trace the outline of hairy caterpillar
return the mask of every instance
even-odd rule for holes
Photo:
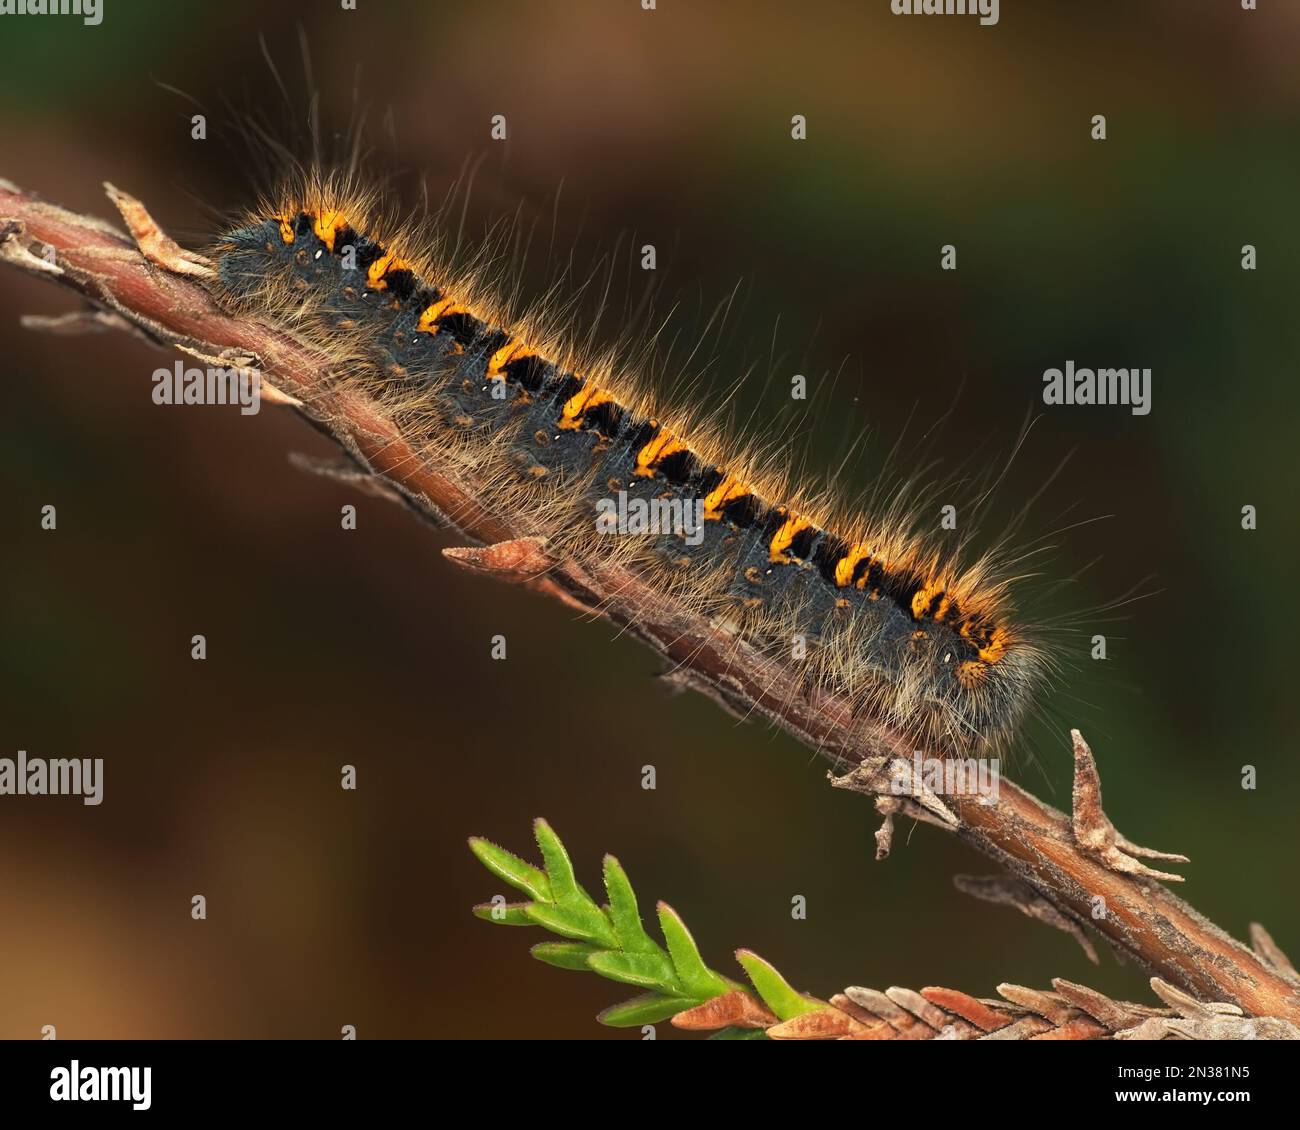
[[[687,599],[766,654],[797,659],[810,682],[850,697],[856,707],[917,744],[959,752],[1002,747],[1027,711],[1052,663],[1036,633],[1017,623],[1009,589],[991,554],[964,566],[957,552],[913,533],[896,499],[876,513],[856,514],[825,492],[813,494],[738,445],[697,409],[670,408],[613,357],[579,357],[542,310],[515,314],[471,271],[454,271],[435,236],[385,217],[380,201],[352,172],[324,173],[314,166],[233,225],[210,250],[218,268],[217,298],[231,309],[269,320],[331,357],[335,381],[351,382],[380,403],[423,458],[472,480],[484,506],[580,560],[612,554],[667,593]],[[682,528],[619,537],[600,532],[599,505],[614,497],[694,508],[701,520],[697,536]]]

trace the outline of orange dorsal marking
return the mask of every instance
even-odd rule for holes
[[[324,242],[331,253],[335,251],[335,242],[338,233],[350,225],[342,213],[335,210],[324,210],[315,219],[313,227],[316,235]]]
[[[795,538],[802,532],[811,528],[811,524],[808,520],[792,515],[786,519],[773,538],[769,546],[769,558],[772,563],[787,564],[792,563],[795,559],[788,552]]]
[[[687,450],[686,446],[664,428],[637,453],[634,475],[644,477],[654,476],[657,464],[669,456]]]
[[[727,475],[704,499],[704,520],[720,520],[727,504],[745,497],[752,493],[748,487],[738,480]]]
[[[368,286],[372,289],[385,289],[387,285],[385,277],[389,272],[401,270],[410,270],[410,265],[406,262],[397,258],[392,253],[386,253],[372,263],[367,273]]]
[[[488,379],[500,379],[506,379],[505,367],[510,363],[536,356],[536,352],[522,342],[511,342],[504,346],[493,354],[489,362],[487,373]]]
[[[568,400],[564,406],[558,426],[562,429],[573,430],[580,428],[584,416],[587,411],[602,404],[613,402],[612,395],[590,383]]]
[[[468,308],[458,304],[451,298],[444,298],[432,304],[421,313],[417,327],[417,332],[438,333],[437,324],[442,318],[461,313],[469,314]]]
[[[944,591],[943,586],[934,582],[929,582],[924,585],[914,594],[911,604],[911,612],[914,619],[920,619],[927,615],[929,607],[935,598],[942,595]]]
[[[851,586],[854,582],[854,575],[859,565],[864,561],[870,562],[876,559],[875,551],[871,546],[865,543],[859,543],[852,548],[848,554],[837,562],[835,569],[835,584],[841,588]],[[866,574],[857,583],[857,587],[861,588],[865,586]]]

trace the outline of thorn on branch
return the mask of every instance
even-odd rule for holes
[[[741,722],[749,721],[751,716],[749,710],[742,704],[738,704],[729,699],[722,689],[689,668],[683,667],[675,667],[659,673],[656,677],[671,695],[678,695],[688,691],[698,693],[712,700],[730,717]]]
[[[267,379],[261,359],[245,350],[226,348],[215,354],[179,342],[175,348],[215,368],[244,370],[257,377],[260,398],[268,403],[295,408],[304,408],[303,402],[279,389]]]
[[[567,606],[588,616],[604,615],[570,593],[549,575],[556,570],[570,567],[567,562],[563,564],[546,551],[546,538],[528,536],[483,546],[449,547],[442,550],[443,556],[455,564],[470,571],[546,593],[557,598]]]
[[[856,767],[838,776],[832,773],[827,775],[833,787],[846,789],[875,797],[875,806],[883,821],[875,833],[877,862],[886,859],[891,853],[895,815],[903,814],[952,832],[959,824],[958,819],[923,782],[915,779],[911,764],[904,759],[883,755],[865,759]]]
[[[205,256],[182,248],[164,232],[139,200],[119,190],[110,183],[104,182],[105,191],[121,214],[136,245],[147,260],[174,273],[203,278],[214,278],[216,273],[213,262]]]
[[[875,835],[877,845],[876,860],[887,859],[892,847],[894,815],[902,814],[951,832],[960,827],[960,821],[914,771],[912,763],[903,758],[885,754],[864,759],[855,767],[840,775],[826,774],[832,786],[874,796],[877,812],[884,818]]]
[[[1074,938],[1094,965],[1099,964],[1099,957],[1096,949],[1078,922],[1065,914],[1052,902],[1022,881],[1008,876],[992,876],[982,877],[959,875],[953,877],[954,886],[960,891],[980,900],[994,904],[1011,906],[1027,916],[1064,932]]]
[[[292,451],[289,456],[290,464],[305,473],[324,477],[349,485],[370,495],[390,501],[404,502],[403,496],[383,479],[348,458],[323,458]]]
[[[1266,929],[1260,923],[1251,923],[1249,928],[1252,948],[1256,954],[1278,973],[1300,984],[1300,976],[1288,957],[1275,942]]]
[[[1185,877],[1149,868],[1134,857],[1150,858],[1178,862],[1191,862],[1185,855],[1161,852],[1137,846],[1119,834],[1103,810],[1099,775],[1092,752],[1078,730],[1071,730],[1075,763],[1072,824],[1075,841],[1084,850],[1098,858],[1112,871],[1173,882],[1183,882]]]
[[[149,340],[126,319],[113,312],[97,309],[70,312],[57,316],[36,315],[22,315],[19,324],[29,331],[49,334],[55,336],[77,336],[124,330],[145,340]]]
[[[442,550],[443,555],[452,562],[473,572],[485,574],[513,583],[532,580],[545,574],[557,563],[545,550],[546,540],[540,537],[523,537],[485,546],[451,547]]]

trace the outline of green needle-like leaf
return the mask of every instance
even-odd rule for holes
[[[648,994],[628,1000],[604,1010],[596,1016],[600,1023],[615,1027],[636,1027],[648,1024],[655,1024],[668,1019],[679,1012],[694,1007],[703,1002],[695,999]]]
[[[476,904],[472,909],[474,915],[483,920],[497,924],[513,926],[532,926],[536,924],[527,916],[526,911],[527,904],[508,904],[501,906],[491,903]]]
[[[726,979],[709,969],[704,962],[690,933],[678,914],[662,900],[657,907],[659,920],[677,976],[689,994],[707,1000],[726,992],[732,987]]]
[[[533,945],[530,949],[532,956],[547,964],[563,969],[581,972],[589,972],[588,957],[601,952],[594,947],[581,943],[544,942]]]
[[[593,903],[576,903],[561,905],[534,903],[527,906],[524,911],[532,921],[563,936],[591,943],[603,949],[618,949],[618,944],[612,928],[605,916]]]
[[[613,927],[603,911],[577,881],[570,858],[560,838],[545,820],[539,818],[534,825],[535,835],[546,865],[553,905],[535,919],[560,933],[595,943],[604,948],[617,949],[618,941]]]
[[[539,818],[534,822],[534,833],[544,861],[552,895],[551,901],[562,903],[571,898],[584,893],[578,885],[570,858],[561,840],[546,820]]]
[[[471,837],[468,842],[472,852],[487,869],[507,883],[529,895],[532,899],[542,902],[552,902],[551,885],[546,874],[542,871],[502,848],[481,837]]]
[[[614,980],[679,996],[685,992],[685,988],[675,975],[672,964],[666,955],[650,954],[632,954],[608,951],[594,953],[588,962],[589,969]]]
[[[744,968],[757,992],[767,1006],[783,1021],[826,1007],[823,1003],[811,1000],[794,990],[771,964],[749,950],[741,949],[736,951],[736,958]]]
[[[609,902],[609,916],[623,950],[629,953],[649,953],[662,955],[667,960],[663,950],[646,932],[640,918],[635,894],[628,877],[618,860],[612,855],[606,855],[603,862],[603,875]]]

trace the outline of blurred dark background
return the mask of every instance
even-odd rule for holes
[[[106,215],[105,179],[142,198],[169,231],[195,244],[214,233],[205,209],[249,205],[246,172],[221,142],[235,111],[275,104],[257,36],[301,89],[296,27],[304,27],[327,112],[346,116],[356,73],[376,119],[391,111],[399,160],[438,195],[468,160],[480,159],[470,215],[551,219],[579,264],[637,238],[659,246],[661,297],[685,341],[703,333],[712,308],[741,283],[726,335],[710,335],[711,367],[724,383],[753,364],[783,390],[802,371],[816,390],[811,463],[827,466],[863,430],[867,464],[953,409],[935,449],[948,471],[1010,449],[1027,414],[1041,415],[998,494],[1016,506],[1074,452],[1035,510],[1049,537],[1048,578],[1077,575],[1061,606],[1086,610],[1141,586],[1147,596],[1097,628],[1111,650],[1051,696],[1048,722],[1028,734],[1012,775],[1056,806],[1069,806],[1068,725],[1082,725],[1100,759],[1109,814],[1134,841],[1191,855],[1185,896],[1238,937],[1258,918],[1295,954],[1300,944],[1295,888],[1297,763],[1291,650],[1299,629],[1294,431],[1300,265],[1300,6],[1220,0],[1002,4],[1001,22],[890,16],[888,1],[807,4],[600,0],[416,3],[106,2],[103,24],[17,16],[0,21],[0,174],[67,206]],[[105,802],[0,797],[0,1035],[109,1037],[274,1036],[486,1036],[638,1038],[598,1028],[593,1014],[631,992],[531,961],[532,934],[477,922],[468,907],[503,890],[464,846],[477,833],[534,857],[528,821],[545,814],[567,840],[582,879],[596,891],[602,852],[617,853],[649,908],[662,897],[682,912],[712,964],[733,975],[732,948],[753,947],[803,989],[945,984],[986,996],[1003,980],[1042,986],[1055,975],[1147,1000],[1142,972],[1105,954],[1095,970],[1065,936],[954,892],[952,874],[989,872],[985,861],[932,829],[903,830],[890,861],[872,863],[874,815],[863,799],[830,790],[812,753],[762,724],[739,725],[701,698],[663,695],[652,654],[552,603],[453,571],[438,554],[450,541],[393,507],[289,467],[289,450],[328,454],[328,445],[286,412],[156,408],[149,374],[172,359],[120,335],[68,340],[20,331],[19,314],[73,309],[70,295],[0,272],[6,404],[0,418],[4,755],[104,757]],[[1041,372],[1064,361],[1154,369],[1153,411],[1041,407]],[[190,104],[157,84],[181,88],[209,113],[209,141],[190,140]],[[338,529],[342,503],[360,505],[358,532]],[[493,113],[510,121],[506,145],[487,140]],[[339,790],[341,764],[358,766],[360,791]],[[958,272],[937,269],[945,243],[958,246]],[[57,533],[38,529],[43,504],[58,506]],[[793,113],[808,116],[808,141],[789,140]],[[1259,270],[1240,270],[1242,244],[1259,247]],[[509,637],[508,661],[489,660],[493,634]],[[189,659],[193,633],[208,635],[209,659]],[[1094,113],[1108,116],[1109,140],[1089,140]],[[190,920],[192,894],[207,895],[209,920]],[[1260,529],[1240,530],[1243,504],[1258,506]],[[658,767],[657,791],[638,787],[644,764]],[[1240,788],[1242,765],[1258,767],[1258,790]],[[790,919],[793,895],[807,896],[808,920]]]

